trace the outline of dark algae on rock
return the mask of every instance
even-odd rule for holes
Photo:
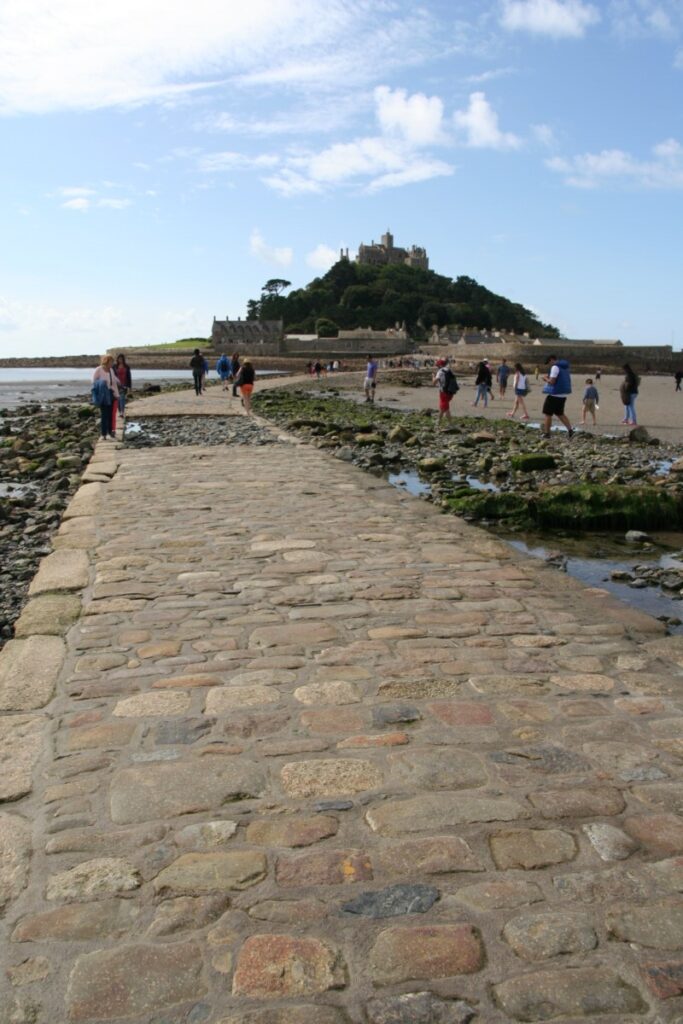
[[[444,510],[473,520],[518,530],[569,531],[679,530],[683,525],[683,475],[661,469],[680,457],[681,446],[577,433],[570,443],[563,431],[546,440],[536,430],[508,420],[488,421],[483,430],[480,418],[459,417],[443,431],[437,430],[433,412],[407,412],[357,403],[332,386],[323,391],[288,387],[258,395],[257,411],[306,440],[372,472],[412,472],[425,483],[426,497]]]
[[[28,587],[41,558],[50,552],[50,538],[59,525],[63,510],[80,482],[81,474],[92,454],[96,433],[95,408],[78,401],[65,400],[48,405],[30,404],[11,410],[0,410],[0,646],[12,636],[13,625],[25,600]]]

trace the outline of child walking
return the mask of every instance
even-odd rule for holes
[[[595,413],[598,408],[599,398],[599,394],[597,389],[594,385],[592,378],[587,378],[585,382],[586,386],[583,396],[582,405],[582,417],[581,421],[582,425],[586,425],[586,417],[588,413],[592,416],[593,426],[597,426],[597,422]]]
[[[514,366],[514,375],[513,384],[515,396],[515,401],[512,410],[506,414],[508,418],[515,418],[515,415],[518,410],[522,411],[521,420],[528,420],[529,416],[524,399],[528,392],[528,386],[527,375],[521,363],[517,362]]]

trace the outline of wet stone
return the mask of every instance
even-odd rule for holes
[[[120,1018],[140,1019],[143,1015],[203,997],[207,990],[202,978],[202,958],[199,944],[192,942],[183,943],[146,945],[136,944],[110,950],[103,950],[79,956],[70,975],[67,998],[69,1020],[74,1022],[116,1020]]]
[[[476,931],[469,924],[402,927],[390,928],[380,933],[370,953],[370,969],[373,981],[377,986],[395,984],[411,980],[445,978],[479,971],[483,967],[484,949]]]
[[[595,948],[598,943],[597,935],[588,918],[581,916],[563,913],[529,913],[521,915],[508,922],[503,929],[503,936],[517,955],[526,960],[533,961],[547,959],[561,954],[587,952]]]
[[[379,891],[363,893],[354,900],[343,904],[341,908],[344,913],[373,918],[383,918],[408,914],[426,913],[440,897],[439,890],[431,886],[419,885],[398,884]]]
[[[530,1022],[550,1020],[559,1017],[587,1017],[600,1014],[640,1013],[646,1009],[639,992],[613,971],[606,968],[567,968],[535,972],[507,980],[493,987],[495,1001],[508,1016],[517,1021]]]
[[[366,1005],[368,1024],[469,1024],[476,1016],[476,1011],[466,1003],[460,1000],[447,1000],[440,998],[429,992],[418,992],[388,997],[371,999]]]
[[[605,922],[609,934],[621,941],[634,943],[651,948],[669,950],[683,950],[683,902],[676,903],[670,899],[656,903],[651,903],[647,906],[614,907],[606,915]]]
[[[489,840],[493,859],[500,870],[519,868],[531,870],[572,860],[576,856],[577,846],[574,837],[569,833],[558,829],[538,830],[529,829],[504,832],[492,835]]]
[[[334,989],[343,988],[346,984],[346,968],[339,952],[323,942],[312,938],[298,938],[293,936],[267,934],[249,937],[240,950],[233,980],[233,995],[244,995],[254,998],[274,998],[290,996],[312,995]]]

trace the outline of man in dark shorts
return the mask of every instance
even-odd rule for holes
[[[554,355],[550,355],[546,361],[550,368],[544,379],[546,383],[544,389],[546,395],[542,409],[543,415],[542,436],[549,438],[553,415],[557,417],[567,428],[569,439],[573,437],[574,431],[568,418],[565,414],[565,402],[571,391],[571,379],[568,362],[563,359],[559,359]]]

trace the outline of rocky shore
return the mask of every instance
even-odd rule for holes
[[[97,433],[97,409],[80,401],[63,400],[46,407],[39,404],[21,406],[13,410],[0,409],[0,572],[0,647],[12,636],[13,625],[25,601],[28,587],[41,558],[50,552],[50,538],[59,525],[62,512],[81,480],[81,475],[92,454]]]

